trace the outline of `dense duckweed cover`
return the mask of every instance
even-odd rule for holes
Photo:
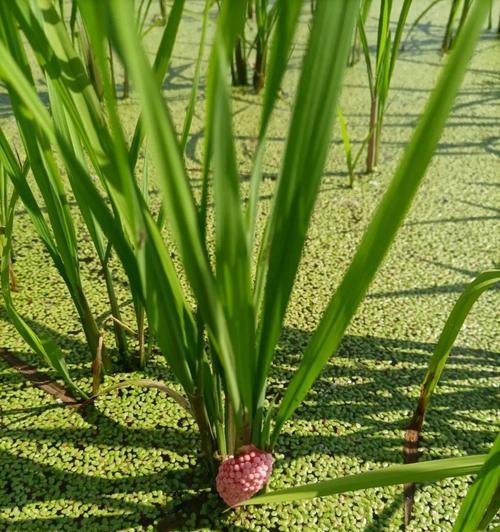
[[[432,165],[412,210],[340,348],[280,438],[270,488],[274,489],[357,472],[400,461],[403,429],[414,406],[424,369],[453,302],[478,272],[493,266],[498,247],[499,163],[498,125],[500,117],[497,97],[499,41],[484,32]],[[0,530],[152,530],[163,519],[164,530],[248,530],[399,530],[402,519],[400,487],[371,490],[299,503],[265,506],[221,514],[223,505],[211,491],[198,451],[199,443],[194,424],[175,403],[156,390],[126,389],[97,400],[84,414],[60,406],[0,360]],[[417,27],[396,68],[385,126],[379,173],[360,178],[354,189],[348,189],[341,140],[337,129],[299,276],[274,369],[272,389],[283,388],[361,236],[439,72],[442,60],[438,52],[445,18],[439,7]],[[428,414],[424,436],[425,459],[484,452],[495,437],[497,416],[494,399],[499,384],[498,290],[485,293],[463,327]],[[38,331],[52,334],[67,352],[71,369],[89,387],[86,345],[64,287],[32,230],[26,214],[19,207],[15,238],[16,270],[20,292],[15,296],[20,311]],[[417,493],[411,530],[449,530],[468,485],[467,477],[422,487]],[[267,212],[289,118],[291,97],[303,49],[300,39],[269,132],[270,141],[260,204],[262,216]],[[188,97],[199,19],[188,15],[183,22],[165,89],[175,116],[181,117]],[[366,128],[369,97],[362,63],[347,72],[341,104],[354,140],[362,140]],[[234,91],[235,124],[240,158],[245,165],[256,134],[259,99],[248,91]],[[81,252],[86,288],[97,311],[105,308],[103,285],[90,241],[85,240],[82,222]],[[200,102],[188,147],[195,181],[202,154],[203,106]],[[0,306],[1,343],[29,362],[37,363],[13,330]],[[169,370],[158,353],[145,374],[169,380]],[[120,108],[132,125],[137,106],[132,99]],[[0,94],[2,121],[11,121],[7,98]],[[124,319],[132,318],[132,311],[123,291]],[[111,377],[109,382],[127,378],[130,374]]]

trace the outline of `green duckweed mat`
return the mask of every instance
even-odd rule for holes
[[[499,250],[500,189],[500,39],[492,31],[484,32],[424,183],[388,257],[342,342],[305,401],[285,428],[278,445],[270,490],[363,471],[402,461],[402,433],[418,396],[419,385],[436,341],[456,298],[479,271],[495,266]],[[304,502],[259,507],[224,513],[199,455],[196,427],[178,406],[157,390],[125,389],[100,399],[84,415],[58,404],[0,359],[0,531],[56,531],[229,530],[302,530],[351,531],[400,530],[402,522],[402,489],[398,487],[370,490]],[[438,51],[445,24],[447,3],[438,4],[417,26],[398,61],[384,129],[379,173],[358,176],[354,189],[349,189],[340,134],[336,126],[329,159],[274,368],[271,392],[284,388],[328,300],[346,268],[374,208],[386,186],[444,62]],[[422,459],[486,452],[498,429],[498,388],[500,383],[499,290],[490,290],[481,297],[460,333],[426,419]],[[90,363],[82,332],[64,286],[38,240],[23,209],[18,207],[15,235],[16,271],[19,288],[14,301],[23,315],[38,332],[52,336],[66,352],[69,365],[82,386],[90,389]],[[306,15],[270,129],[264,181],[261,192],[259,230],[270,205],[308,28]],[[449,531],[471,479],[461,477],[418,488],[410,531]],[[189,94],[200,20],[193,12],[202,6],[193,0],[183,21],[164,91],[179,128]],[[366,133],[370,100],[363,63],[348,69],[341,103],[353,141],[359,145]],[[243,175],[250,170],[261,100],[249,90],[234,90],[235,132]],[[91,244],[81,225],[81,256],[85,286],[98,317],[106,318],[105,291]],[[187,149],[193,185],[197,188],[203,136],[203,102],[201,94]],[[0,303],[0,345],[30,363],[43,367],[17,335]],[[176,387],[160,353],[155,353],[145,375],[165,380]],[[0,93],[0,121],[14,138],[15,127],[5,92]],[[133,127],[138,104],[133,98],[120,105],[124,120]],[[127,287],[118,286],[125,319],[134,322]],[[131,377],[117,373],[108,383]],[[151,194],[157,209],[159,200],[156,188]],[[368,29],[372,38],[376,29],[371,18]],[[159,29],[148,34],[153,45]],[[123,278],[117,264],[115,277]],[[414,7],[410,19],[419,13]]]

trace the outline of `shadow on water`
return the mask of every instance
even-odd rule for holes
[[[197,452],[198,438],[195,427],[189,419],[183,417],[178,425],[162,417],[154,428],[136,427],[133,420],[123,423],[97,411],[91,414],[88,425],[51,428],[35,420],[55,406],[11,408],[3,405],[1,439],[32,447],[35,442],[39,449],[34,460],[4,448],[0,453],[0,480],[3,484],[1,506],[6,509],[40,503],[54,503],[66,499],[101,508],[104,516],[88,515],[75,519],[56,514],[45,519],[23,518],[16,522],[16,531],[32,525],[62,529],[76,525],[81,529],[107,531],[116,530],[118,519],[121,526],[148,525],[161,518],[161,530],[188,530],[189,514],[199,515],[217,529],[225,531],[230,514],[224,514],[216,496],[210,490],[210,482]],[[434,345],[429,343],[378,337],[347,335],[293,419],[307,422],[300,432],[295,430],[293,421],[287,426],[278,443],[278,451],[285,455],[278,466],[314,452],[324,456],[348,456],[363,461],[400,462],[403,429],[415,404],[416,393]],[[474,420],[474,412],[491,409],[494,389],[485,379],[498,377],[499,353],[461,346],[454,348],[441,382],[445,391],[434,397],[425,428],[426,445],[440,447],[444,439],[463,453],[482,452],[484,443],[491,437],[491,426],[479,422],[470,439],[464,437],[460,422]],[[283,333],[272,371],[270,393],[282,393],[310,338],[310,333],[288,327]],[[80,460],[85,461],[85,449],[90,447],[101,449],[100,464],[88,473],[75,472],[70,462],[63,462],[64,448],[83,451]],[[114,465],[106,462],[106,450],[131,449],[131,473],[109,474]],[[133,458],[135,451],[145,449],[157,453],[161,458],[152,472],[140,473],[141,464],[134,473]],[[400,500],[388,501],[384,510],[366,530],[378,530],[399,506]],[[13,370],[2,374],[2,386],[19,385],[20,377]],[[185,467],[169,457],[171,452],[196,460],[197,466]],[[150,494],[159,491],[164,495],[158,499],[141,501],[140,493]],[[26,419],[30,415],[35,422],[27,427]],[[51,455],[55,456],[58,465],[46,458]]]

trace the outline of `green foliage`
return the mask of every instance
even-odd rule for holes
[[[337,110],[337,115],[341,132],[342,140],[346,157],[347,166],[349,178],[349,186],[352,187],[354,183],[354,175],[355,169],[360,158],[369,139],[370,134],[367,135],[361,144],[356,153],[353,153],[351,141],[348,130],[346,121],[340,107]]]
[[[382,469],[339,478],[277,491],[255,497],[240,504],[243,506],[247,505],[262,504],[299,500],[317,497],[329,496],[340,493],[396,484],[402,484],[409,481],[422,483],[438,481],[446,478],[472,474],[480,471],[487,459],[486,454],[466,457],[435,460],[417,464],[395,465]]]
[[[330,143],[343,76],[359,6],[357,2],[318,2],[315,10],[275,194],[262,241],[255,239],[255,218],[267,127],[286,66],[300,12],[300,1],[281,0],[273,38],[249,206],[243,206],[232,126],[231,98],[226,78],[231,54],[244,26],[247,3],[243,0],[222,1],[210,57],[206,91],[206,116],[202,200],[198,203],[184,162],[184,150],[199,78],[203,42],[201,38],[193,92],[180,141],[159,85],[167,69],[184,2],[175,1],[152,67],[143,49],[132,0],[79,1],[81,17],[102,83],[103,99],[100,103],[84,64],[51,0],[28,3],[16,0],[13,15],[6,13],[2,21],[0,78],[8,85],[19,126],[24,133],[27,157],[50,217],[52,235],[39,218],[40,205],[31,207],[31,217],[59,261],[71,291],[78,287],[78,252],[71,218],[67,208],[67,183],[55,161],[60,162],[98,253],[106,264],[108,247],[116,253],[127,276],[138,317],[144,308],[151,332],[183,390],[175,399],[189,406],[198,425],[207,457],[229,453],[248,442],[271,449],[284,425],[302,401],[338,344],[390,247],[423,178],[442,131],[486,12],[481,1],[474,7],[416,131],[344,277],[309,344],[283,398],[277,398],[277,412],[267,406],[268,379],[301,258]],[[109,41],[130,74],[141,103],[141,116],[130,145],[119,113],[108,58]],[[405,2],[390,54],[389,9],[382,11],[374,89],[383,109],[409,4]],[[176,247],[168,247],[147,198],[147,175],[140,178],[137,162],[143,137],[148,140],[145,155],[156,173],[161,192],[164,220]],[[24,36],[35,53],[49,88],[50,111],[40,102],[23,47]],[[213,197],[215,217],[215,246],[208,245],[207,197]],[[29,184],[10,174],[27,209],[33,204]],[[259,254],[255,281],[252,275],[252,254]],[[12,158],[7,145],[2,148],[5,165]],[[207,24],[209,4],[205,4],[203,24]]]
[[[391,80],[399,51],[407,17],[413,0],[403,0],[394,34],[390,28],[390,23],[393,5],[393,0],[381,0],[378,22],[376,52],[376,57],[374,67],[370,56],[370,52],[365,29],[366,11],[358,17],[358,30],[362,49],[366,64],[371,103],[368,146],[366,166],[367,172],[372,172],[377,165],[383,121],[386,110]],[[366,8],[370,7],[369,1]]]
[[[410,428],[419,431],[421,430],[427,408],[434,391],[440,379],[449,355],[457,336],[460,331],[465,320],[475,302],[483,292],[500,281],[500,269],[482,272],[466,289],[460,296],[453,308],[446,322],[426,371],[422,384],[420,394],[419,403],[410,423]]]
[[[467,29],[457,43],[456,50],[445,67],[392,180],[374,214],[348,270],[332,298],[305,352],[301,363],[286,392],[277,414],[274,438],[276,438],[283,424],[300,404],[330,356],[337,349],[343,334],[389,248],[419,186],[439,140],[455,96],[458,90],[486,13],[486,4],[479,2],[470,17]]]
[[[500,486],[500,435],[499,433],[485,461],[474,482],[470,488],[462,504],[457,518],[454,525],[454,532],[463,532],[473,530],[484,530],[491,521],[497,512],[500,506],[499,494]]]

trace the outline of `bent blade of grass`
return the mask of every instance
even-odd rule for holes
[[[240,506],[286,502],[329,496],[340,493],[399,484],[411,481],[422,483],[433,482],[447,478],[470,475],[478,472],[486,461],[486,455],[474,455],[464,457],[433,460],[416,464],[395,465],[385,468],[358,474],[301,486],[280,490],[257,496],[242,503]]]
[[[165,385],[163,382],[150,379],[127,379],[127,380],[119,382],[110,386],[100,389],[98,393],[94,394],[88,401],[92,401],[99,397],[101,397],[114,391],[128,387],[136,387],[141,388],[157,389],[163,392],[172,399],[189,414],[193,416],[193,412],[189,402],[186,398],[175,390]]]
[[[436,386],[440,379],[449,355],[458,334],[473,305],[484,291],[500,281],[500,270],[492,270],[481,273],[463,292],[455,304],[445,324],[428,365],[421,387],[418,403],[405,433],[405,441],[403,451],[406,463],[418,461],[420,433],[422,429],[426,412]],[[405,523],[409,522],[413,507],[416,488],[414,484],[409,484],[404,487],[405,503]]]
[[[329,358],[336,350],[347,326],[358,307],[386,254],[412,202],[435,150],[460,85],[480,31],[488,11],[487,0],[480,0],[474,4],[467,22],[466,30],[461,33],[455,49],[443,71],[395,174],[368,227],[353,259],[341,283],[330,301],[326,311],[305,352],[301,363],[286,391],[278,412],[273,437],[275,441],[283,424],[300,404]]]
[[[10,49],[7,53],[10,57],[3,57],[3,63],[14,63],[14,66],[0,73],[5,81],[11,96],[12,106],[33,174],[47,210],[47,215],[59,257],[55,263],[66,285],[77,310],[91,353],[95,353],[97,349],[99,333],[96,322],[81,283],[76,232],[65,190],[65,186],[57,163],[51,151],[50,140],[46,133],[45,128],[38,123],[38,116],[32,111],[32,106],[23,101],[13,88],[17,83],[23,84],[23,90],[30,91],[30,87],[34,87],[34,82],[30,67],[18,29],[13,17],[17,3],[7,8],[2,2],[0,6],[0,30],[2,42]],[[37,23],[38,19],[34,17],[33,24]],[[45,112],[42,105],[41,115]]]
[[[255,301],[262,306],[259,335],[259,374],[258,385],[260,389],[259,402],[263,399],[266,379],[297,271],[314,203],[317,195],[330,142],[338,97],[346,64],[359,2],[320,2],[316,9],[296,98],[285,152],[271,214],[268,220],[257,266],[256,291]]]
[[[140,214],[135,197],[134,185],[121,177],[128,167],[128,162],[121,157],[116,145],[120,138],[120,132],[115,128],[111,136],[108,131],[106,118],[93,87],[86,73],[85,68],[70,39],[65,25],[60,19],[50,0],[39,0],[37,4],[28,4],[24,2],[15,2],[11,10],[32,47],[41,66],[53,83],[54,88],[78,134],[96,171],[112,200],[115,216],[119,211],[126,231],[134,246],[141,237]],[[101,78],[107,72],[101,68]]]
[[[500,432],[496,438],[494,443],[477,477],[472,485],[469,489],[460,509],[452,531],[456,532],[465,532],[479,530],[484,530],[495,515],[498,510],[500,503]]]
[[[101,132],[106,142],[111,138],[109,163],[100,168],[105,183],[114,178],[120,189],[129,191],[131,205],[137,205],[138,217],[138,226],[131,229],[138,234],[139,238],[134,249],[127,249],[127,245],[116,231],[121,228],[121,223],[116,221],[114,226],[101,222],[107,215],[105,202],[100,198],[90,204],[95,211],[96,217],[101,216],[100,225],[110,240],[120,246],[117,251],[121,257],[126,271],[130,270],[134,277],[131,281],[136,311],[141,303],[146,304],[150,326],[158,340],[159,345],[179,381],[188,393],[193,393],[193,370],[195,362],[191,355],[193,342],[196,337],[196,333],[193,320],[171,260],[159,234],[158,230],[146,205],[142,193],[134,179],[128,163],[128,155],[123,132],[117,112],[114,92],[109,74],[106,68],[106,19],[95,4],[83,3],[82,13],[103,77],[105,97],[112,135],[107,131]],[[91,180],[71,154],[63,138],[60,143],[68,164],[74,169],[69,171],[70,177],[78,175],[84,177],[74,180],[73,186],[86,188],[84,193],[95,195],[96,191]],[[115,209],[121,218],[122,214],[118,205]]]
[[[78,196],[78,189],[75,197],[97,253],[105,282],[111,314],[115,318],[113,325],[116,346],[123,362],[128,363],[129,358],[127,337],[122,326],[121,310],[116,297],[111,269],[109,265],[110,245],[107,241],[89,205]],[[73,156],[88,173],[84,151],[77,131],[55,91],[51,80],[47,78],[47,85],[54,123],[61,136],[68,139],[68,146],[74,149]]]
[[[58,146],[68,168],[68,177],[77,197],[91,208],[101,228],[112,243],[121,259],[133,287],[136,291],[141,292],[141,272],[133,250],[124,234],[121,220],[113,216],[90,176],[75,157],[74,150],[62,133],[55,130],[50,116],[39,100],[33,88],[27,81],[7,51],[0,42],[0,51],[4,50],[5,61],[0,66],[0,75],[5,76],[12,83],[25,106],[29,107],[38,127],[47,135],[52,145]],[[187,391],[192,390],[192,381],[186,364],[189,359],[190,347],[190,338],[196,338],[192,327],[189,327],[190,317],[179,286],[175,281],[173,268],[165,269],[169,264],[170,259],[163,249],[163,261],[159,267],[157,255],[146,261],[146,266],[158,268],[150,277],[157,280],[156,288],[159,292],[148,292],[149,296],[157,299],[158,305],[151,303],[150,307],[159,311],[152,319],[158,326],[155,316],[162,320],[159,339],[160,346],[180,381]],[[119,154],[115,144],[116,140],[109,146],[109,157],[100,162],[104,167],[98,168],[104,172],[104,183],[108,184],[108,178],[113,179],[118,189],[132,185],[128,190],[136,195],[130,198],[132,202],[139,202],[140,191],[135,183],[125,175],[129,170],[126,150],[121,149],[123,164],[116,162]],[[102,129],[96,131],[98,143],[103,140],[109,140],[110,135],[106,130]],[[61,85],[61,95],[68,89]],[[65,78],[66,83],[71,84],[71,78]],[[91,102],[84,101],[83,105],[91,105]],[[90,149],[99,149],[99,143],[97,147],[90,146]],[[73,116],[73,120],[77,121],[79,117]],[[141,211],[139,217],[144,218]]]
[[[59,272],[64,271],[64,266],[60,257],[49,227],[42,213],[42,211],[26,179],[26,175],[21,171],[11,147],[1,127],[0,128],[0,158],[22,201],[38,234],[44,243],[55,265]]]
[[[496,284],[500,282],[500,269],[487,271],[482,273],[471,283],[467,287],[455,304],[446,322],[426,371],[421,388],[419,403],[411,421],[409,428],[419,431],[421,430],[426,410],[436,386],[440,379],[449,355],[458,334],[473,305],[484,291]]]
[[[30,163],[35,175],[37,184],[43,198],[52,230],[51,249],[56,249],[61,261],[56,264],[61,267],[60,272],[72,291],[79,283],[79,267],[77,253],[76,237],[68,205],[60,175],[53,159],[47,149],[47,139],[42,135],[36,136],[32,134],[37,127],[31,113],[31,106],[20,100],[12,89],[12,82],[9,78],[12,68],[7,67],[9,73],[4,76],[0,75],[6,83],[11,97],[12,107],[17,120],[24,147],[29,157]],[[34,83],[30,68],[19,35],[17,31],[9,9],[5,10],[5,5],[1,3],[0,8],[2,38],[14,55],[9,54],[9,57],[2,57],[2,62],[7,65],[12,61],[15,65],[15,73],[24,80],[26,87]],[[26,198],[32,208],[39,211],[34,215],[39,221],[36,226],[41,228],[48,229],[47,224],[41,221],[40,211],[31,191],[26,190],[27,184],[22,182],[27,178],[14,171],[11,176],[19,183],[23,199]],[[4,153],[9,153],[8,143],[4,137],[2,144]],[[49,242],[47,230],[43,230],[45,240]]]

